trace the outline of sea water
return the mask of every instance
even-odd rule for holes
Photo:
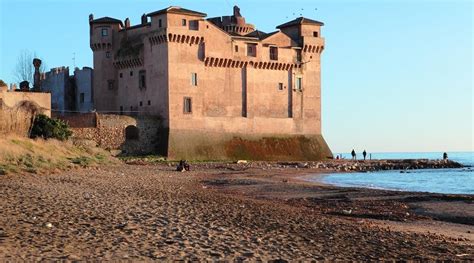
[[[325,176],[320,179],[324,183],[346,187],[357,187],[374,188],[395,190],[439,193],[452,194],[474,194],[474,152],[448,152],[449,159],[470,167],[455,169],[429,169],[407,170],[402,173],[400,170],[381,171],[365,173],[336,173]],[[444,153],[439,152],[435,153],[371,153],[372,159],[441,159]],[[343,158],[350,159],[350,154],[342,153]],[[358,159],[362,156],[358,155]]]

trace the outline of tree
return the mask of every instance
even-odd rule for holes
[[[33,59],[38,57],[37,56],[36,52],[32,52],[27,50],[21,50],[20,54],[18,57],[16,66],[14,71],[14,75],[18,83],[24,81],[24,80],[28,81],[31,86],[33,83],[33,77],[35,70],[34,66],[33,65]],[[43,61],[40,67],[40,73],[44,73],[46,70],[46,66],[44,62],[45,61]]]

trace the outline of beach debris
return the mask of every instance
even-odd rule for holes
[[[186,171],[190,171],[190,167],[186,160],[180,160],[180,161],[177,167],[177,171],[183,172]]]
[[[53,227],[52,223],[48,223],[44,225],[48,228],[52,228]]]
[[[249,162],[246,160],[239,160],[238,159],[237,164],[246,164]]]
[[[343,214],[348,215],[352,214],[352,209],[346,210],[343,209],[342,212]]]

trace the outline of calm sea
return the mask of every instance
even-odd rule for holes
[[[474,194],[474,152],[448,152],[449,159],[453,160],[472,167],[457,169],[431,169],[409,170],[408,173],[402,173],[398,170],[384,171],[365,173],[344,173],[330,174],[320,179],[324,183],[348,187],[360,187],[386,189],[406,191],[414,191],[440,193],[459,194]],[[372,159],[442,159],[442,152],[435,153],[372,153]],[[350,159],[350,154],[342,152],[343,158]],[[362,157],[358,155],[358,159]]]

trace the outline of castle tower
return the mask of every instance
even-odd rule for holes
[[[94,105],[96,110],[104,112],[111,111],[116,111],[117,107],[116,103],[118,94],[117,83],[117,73],[113,64],[114,58],[113,49],[118,37],[118,31],[122,29],[123,24],[120,20],[108,17],[99,18],[94,20],[92,13],[89,17],[90,31],[90,46],[93,52],[94,64],[93,92],[94,94]]]

